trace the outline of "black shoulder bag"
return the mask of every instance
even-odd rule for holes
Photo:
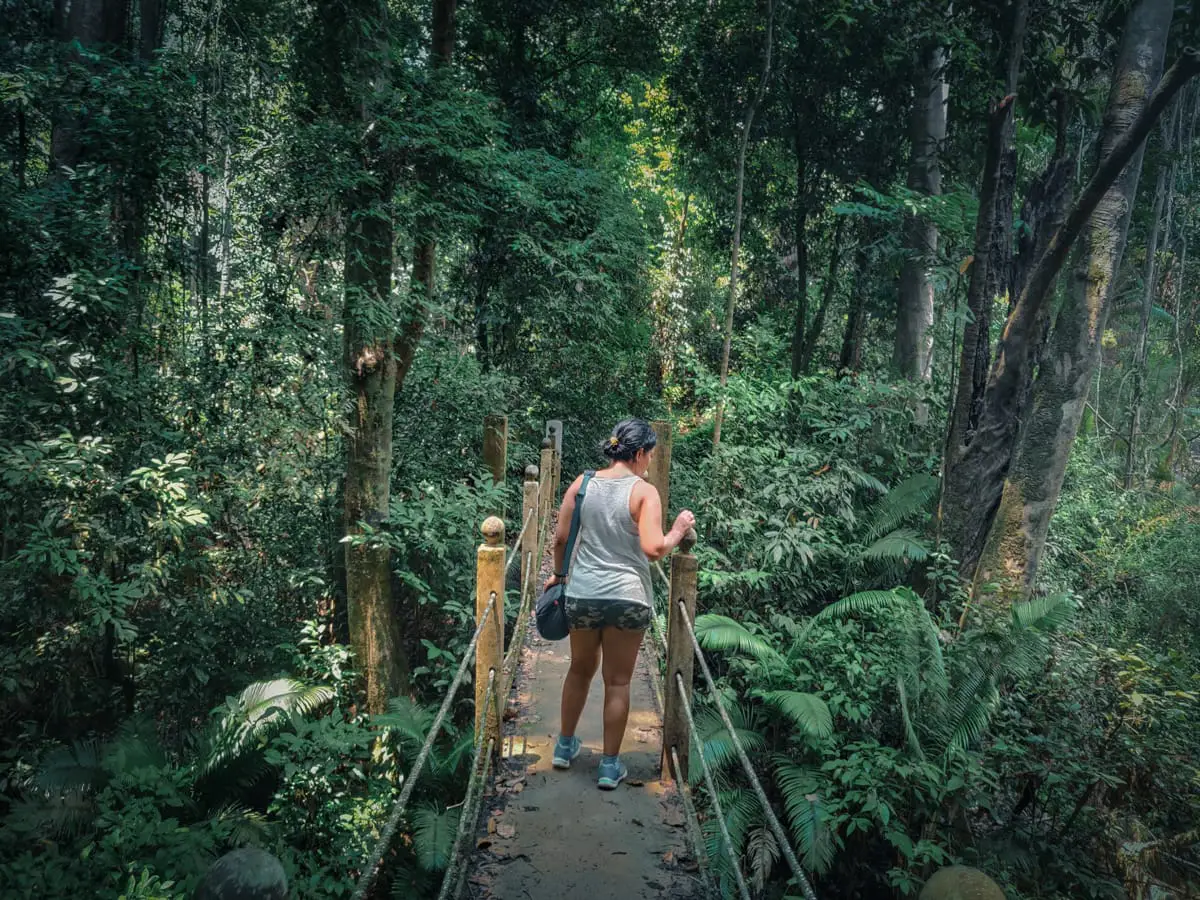
[[[584,476],[576,497],[568,538],[565,550],[562,574],[559,581],[541,594],[536,601],[535,608],[536,625],[538,632],[543,639],[554,641],[561,640],[569,635],[569,627],[566,610],[565,583],[580,525],[581,506],[586,494],[588,484],[594,474],[594,470],[588,470]]]

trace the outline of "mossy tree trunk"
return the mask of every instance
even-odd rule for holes
[[[1082,239],[1064,302],[1052,331],[1033,386],[1032,401],[997,504],[982,495],[977,502],[997,509],[973,577],[976,585],[996,585],[997,601],[1005,603],[1027,595],[1032,587],[1093,374],[1108,313],[1115,276],[1120,266],[1132,204],[1137,190],[1145,138],[1175,93],[1197,71],[1196,57],[1186,56],[1150,99],[1161,72],[1173,5],[1169,0],[1141,0],[1129,11],[1112,85],[1101,137],[1097,172],[1045,256],[1063,253],[1072,239],[1071,226],[1091,195],[1103,188],[1091,214],[1081,223]],[[1107,169],[1112,177],[1105,183],[1098,177]],[[1036,270],[1030,277],[1031,284],[1040,277]],[[1014,330],[1011,316],[1007,332]],[[1032,286],[1021,297],[1025,302]]]

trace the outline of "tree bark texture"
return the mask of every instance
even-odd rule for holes
[[[1164,163],[1159,166],[1144,276],[1143,293],[1135,351],[1134,366],[1134,382],[1131,402],[1130,419],[1126,440],[1126,450],[1124,484],[1126,490],[1131,489],[1135,480],[1136,450],[1141,424],[1141,406],[1145,389],[1149,326],[1152,309],[1157,292],[1157,255],[1169,167]]]
[[[747,108],[743,124],[736,166],[736,187],[733,240],[731,250],[730,283],[726,314],[720,374],[720,390],[714,419],[713,450],[719,449],[725,406],[725,391],[728,375],[739,268],[744,188],[745,163],[749,139],[755,116],[766,90],[771,69],[775,5],[773,0],[768,0],[768,14],[763,69],[756,92]]]
[[[934,311],[934,292],[929,270],[937,251],[938,233],[934,224],[920,217],[906,216],[903,229],[903,241],[906,257],[901,271],[898,295],[896,332],[892,364],[898,374],[910,380],[928,379],[931,370]],[[944,48],[934,47],[929,49],[915,87],[910,126],[912,150],[907,182],[910,189],[933,197],[941,193],[939,153],[946,136],[947,120],[948,85],[943,75],[946,62]]]
[[[964,571],[973,575],[976,584],[995,584],[1004,603],[1030,591],[1084,406],[1106,320],[1113,279],[1118,269],[1147,135],[1176,94],[1200,68],[1200,56],[1189,50],[1146,99],[1160,72],[1172,7],[1170,0],[1140,0],[1129,13],[1106,113],[1097,168],[1061,227],[1035,265],[1007,323],[997,359],[992,368],[979,433],[956,471],[960,495],[974,510],[963,517],[966,527],[960,533]],[[1001,451],[1023,413],[1020,385],[1029,377],[1036,328],[1055,278],[1079,234],[1085,238],[1034,384],[1032,403],[1008,472],[997,470],[1004,461]],[[973,491],[961,490],[962,481],[975,484]]]
[[[347,536],[362,534],[361,523],[377,528],[389,513],[396,359],[391,350],[389,336],[377,334],[370,323],[379,320],[379,311],[391,304],[393,226],[389,209],[377,204],[366,204],[354,211],[347,231],[344,321],[345,361],[351,402],[344,497],[344,523]],[[386,710],[387,702],[403,689],[406,667],[402,656],[400,628],[392,607],[390,552],[386,546],[355,545],[345,544],[346,584],[350,637],[359,668],[365,676],[367,710],[375,714]]]
[[[968,315],[964,326],[955,401],[952,411],[946,465],[952,466],[970,441],[977,423],[990,362],[991,338],[991,314],[996,298],[1008,291],[1013,257],[1013,196],[1015,189],[1016,156],[1013,140],[1015,129],[1015,106],[1028,12],[1028,0],[1017,0],[1012,6],[1012,18],[1005,72],[1004,97],[993,106],[989,121],[988,136],[967,299]]]

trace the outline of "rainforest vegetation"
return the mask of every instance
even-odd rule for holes
[[[520,508],[520,473],[537,459],[546,419],[564,421],[564,477],[596,463],[595,444],[627,414],[673,423],[672,504],[698,514],[701,637],[756,766],[821,898],[914,897],[934,868],[956,861],[984,869],[1014,898],[1168,898],[1200,893],[1200,330],[1200,61],[1195,4],[1160,0],[0,0],[0,894],[6,897],[188,898],[212,859],[237,846],[263,846],[281,860],[297,898],[348,898],[475,626],[473,559],[487,513]],[[419,785],[379,896],[435,897],[465,789],[473,728],[468,690]],[[788,897],[788,867],[713,712],[697,694],[704,755],[717,766],[726,822],[757,897]],[[509,416],[508,478],[494,486],[480,455],[485,415]]]

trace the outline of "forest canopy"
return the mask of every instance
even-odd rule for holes
[[[670,421],[674,432],[671,507],[697,510],[701,640],[736,711],[737,729],[820,897],[915,896],[935,869],[957,862],[983,869],[1013,898],[1171,898],[1200,893],[1200,307],[1199,58],[1194,4],[1161,0],[429,0],[0,0],[0,888],[7,897],[189,898],[212,860],[239,846],[275,853],[297,897],[349,898],[475,627],[474,557],[484,516],[519,509],[523,469],[537,460],[546,420],[563,420],[563,479],[599,462],[592,448],[626,415]],[[465,694],[452,710],[377,895],[436,897],[468,777],[474,711]],[[710,705],[696,710],[731,838],[757,898],[787,896],[789,868]],[[508,416],[507,477],[495,485],[480,455],[487,415]],[[721,888],[734,889],[707,791],[692,773]]]

